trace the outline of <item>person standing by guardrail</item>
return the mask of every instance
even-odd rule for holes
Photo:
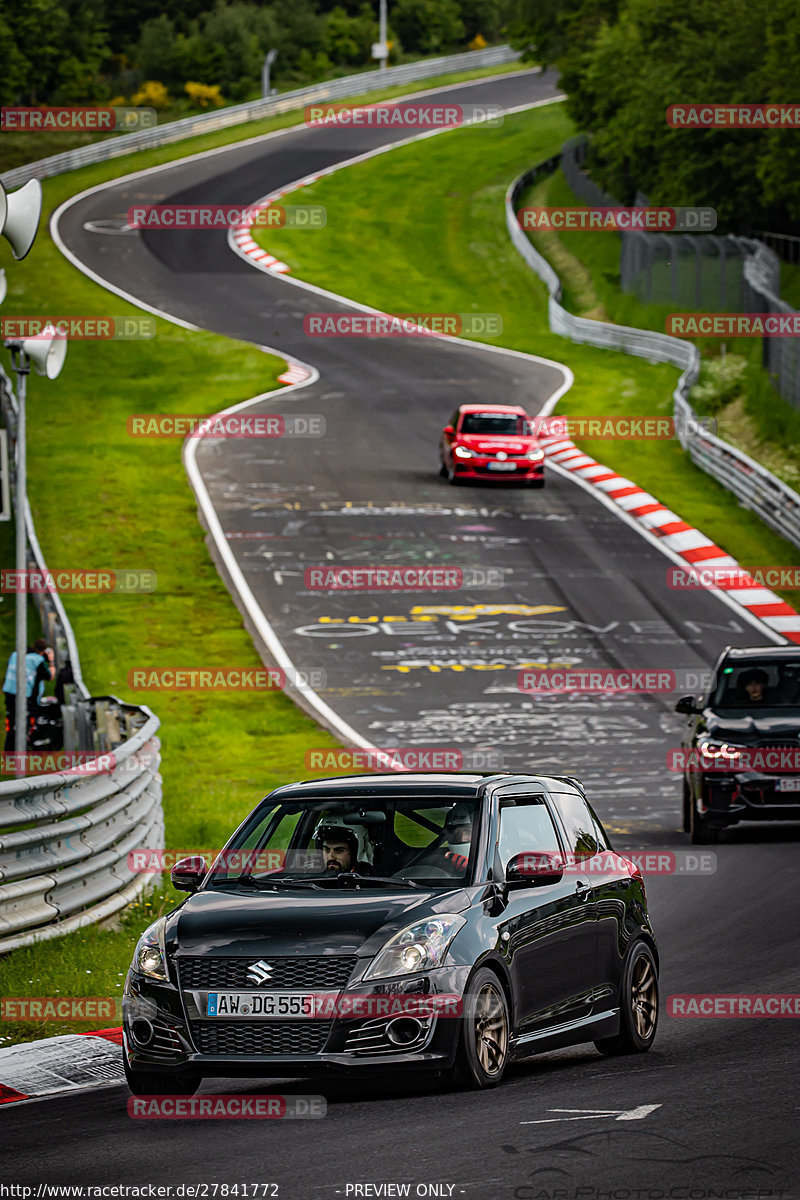
[[[28,712],[29,732],[35,720],[44,691],[45,684],[55,677],[54,652],[41,637],[28,649],[25,658],[26,695],[28,699]],[[6,733],[4,751],[13,752],[15,748],[15,711],[17,680],[16,650],[9,657],[3,688],[6,710]]]

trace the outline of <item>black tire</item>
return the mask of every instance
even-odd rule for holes
[[[202,1077],[193,1075],[174,1075],[134,1070],[129,1065],[126,1055],[123,1051],[123,1066],[128,1087],[134,1096],[166,1095],[193,1096],[202,1084]]]
[[[445,471],[448,483],[453,486],[457,486],[459,482],[455,472],[454,465],[446,468]]]
[[[682,827],[684,832],[690,832],[690,827],[691,818],[690,814],[691,802],[691,792],[687,781],[684,777],[682,789]]]
[[[443,478],[446,478],[448,474],[447,468],[443,460],[440,460],[440,465],[438,475]]]
[[[706,818],[697,813],[697,808],[694,800],[690,795],[689,814],[689,826],[690,842],[697,845],[714,844],[718,843],[720,838],[720,829],[711,825]]]
[[[623,969],[620,990],[620,1031],[615,1037],[597,1040],[593,1043],[602,1054],[613,1056],[647,1052],[652,1044],[657,1030],[659,999],[658,972],[654,955],[648,944],[639,940],[630,949]]]
[[[460,1023],[458,1052],[454,1067],[443,1074],[442,1081],[445,1085],[473,1089],[482,1089],[497,1086],[501,1081],[507,1064],[510,1030],[510,1018],[508,1002],[503,987],[495,973],[487,968],[480,968],[472,977],[465,992]]]

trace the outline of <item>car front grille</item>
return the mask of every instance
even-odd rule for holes
[[[271,968],[271,974],[263,986],[265,990],[295,989],[312,991],[342,988],[347,982],[357,961],[355,956],[331,955],[299,958],[277,957],[263,957]],[[181,988],[185,990],[237,989],[250,990],[256,985],[246,977],[249,969],[258,958],[254,954],[246,957],[180,956],[176,958]]]
[[[216,1056],[245,1056],[282,1055],[303,1056],[321,1052],[331,1029],[332,1021],[326,1020],[282,1021],[276,1020],[264,1022],[215,1021],[193,1022],[192,1033],[198,1053]]]

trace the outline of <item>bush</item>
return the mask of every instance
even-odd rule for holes
[[[221,94],[219,85],[207,85],[202,83],[190,81],[185,84],[185,90],[192,104],[197,107],[206,108],[210,106],[217,108],[223,106],[225,102]]]
[[[166,87],[158,81],[148,80],[142,86],[138,92],[131,97],[131,104],[135,106],[151,107],[155,109],[164,109],[170,106],[170,98]]]
[[[691,390],[689,398],[691,404],[699,413],[706,414],[715,413],[746,392],[745,376],[749,365],[747,359],[738,355],[730,354],[726,356],[702,361],[699,381]]]

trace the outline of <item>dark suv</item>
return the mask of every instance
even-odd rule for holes
[[[704,697],[683,696],[675,708],[688,717],[683,738],[683,824],[693,843],[717,842],[721,830],[742,820],[779,820],[800,819],[800,649],[788,647],[725,648],[714,668],[709,689]]]
[[[614,853],[577,780],[546,775],[409,774],[346,776],[280,787],[256,806],[208,871],[202,859],[183,860],[172,869],[174,886],[194,894],[143,933],[123,990],[124,1067],[135,1094],[194,1093],[204,1076],[286,1076],[330,1070],[392,1074],[399,1068],[432,1073],[445,1080],[482,1088],[499,1082],[509,1061],[562,1046],[592,1041],[605,1054],[648,1051],[655,1035],[658,1011],[658,958],[642,878],[634,862]]]

